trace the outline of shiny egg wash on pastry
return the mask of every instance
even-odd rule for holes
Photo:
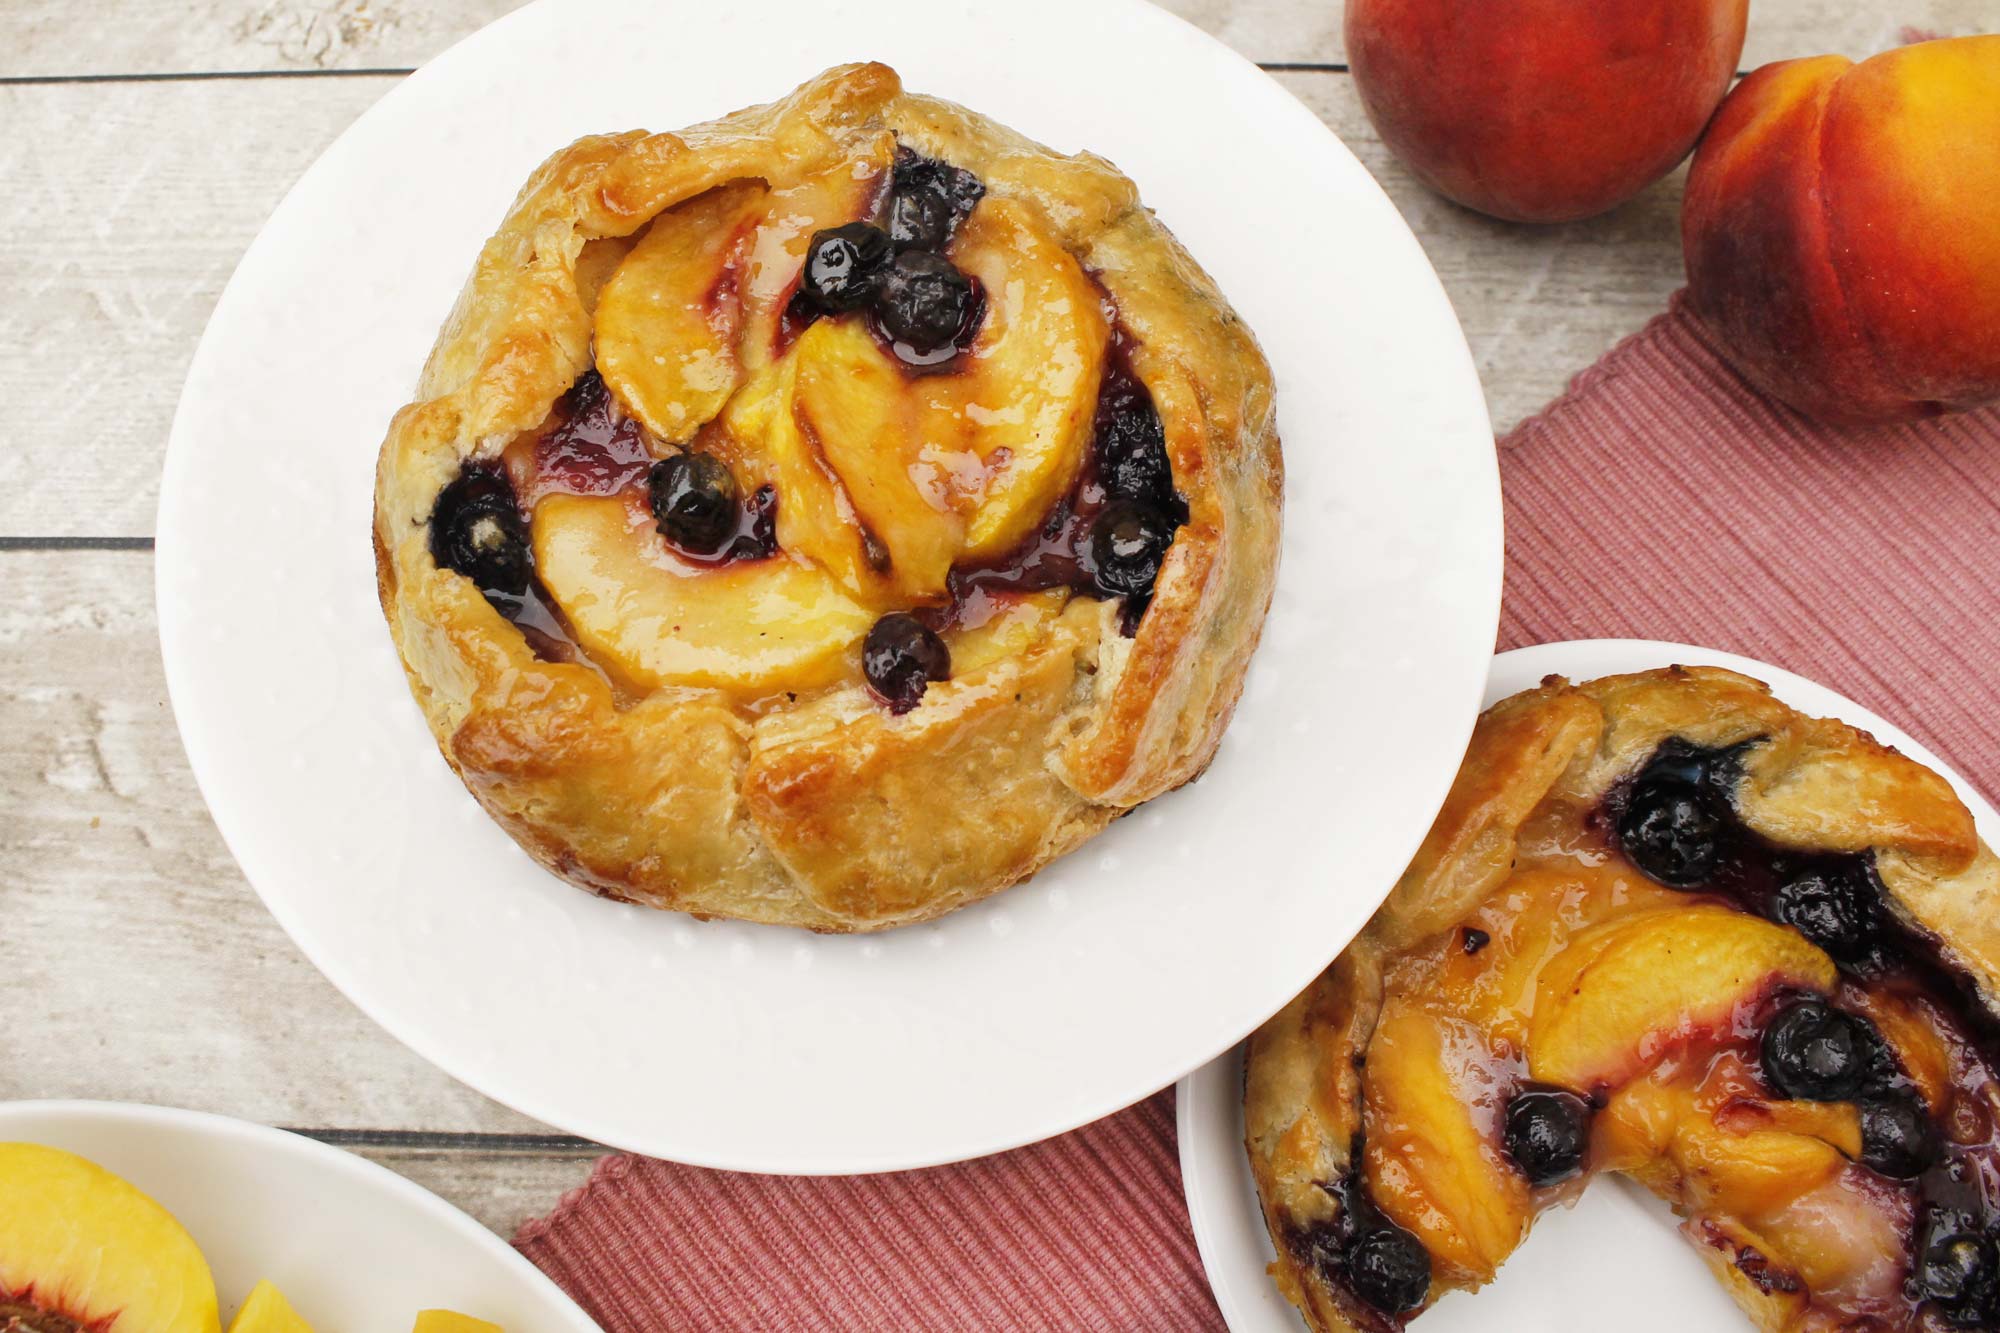
[[[1396,1330],[1446,1292],[1486,1284],[1546,1207],[1572,1202],[1597,1172],[1624,1172],[1675,1207],[1686,1236],[1761,1330],[1932,1330],[2000,1327],[2000,1031],[1991,1008],[2000,990],[2000,865],[1977,837],[1969,813],[1941,777],[1850,727],[1793,712],[1757,682],[1724,670],[1674,668],[1573,686],[1556,677],[1486,713],[1437,825],[1383,908],[1326,975],[1252,1038],[1247,1085],[1248,1147],[1278,1259],[1273,1275],[1316,1330]]]
[[[385,611],[441,748],[482,803],[545,865],[597,892],[650,905],[844,931],[929,918],[1022,878],[1131,807],[1200,773],[1225,726],[1271,593],[1281,484],[1268,369],[1241,320],[1109,163],[1055,154],[956,106],[906,93],[885,66],[833,69],[784,100],[676,134],[585,139],[544,165],[491,243],[382,455],[375,529]]]

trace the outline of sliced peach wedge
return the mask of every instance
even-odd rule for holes
[[[1498,1144],[1474,1117],[1474,1106],[1491,1107],[1504,1101],[1505,1080],[1473,1025],[1423,1012],[1414,1005],[1392,1003],[1379,1020],[1368,1049],[1364,1153],[1373,1198],[1386,1214],[1423,1241],[1426,1249],[1454,1280],[1474,1284],[1486,1283],[1526,1234],[1532,1213],[1527,1181],[1503,1156]]]
[[[722,422],[733,462],[780,492],[779,544],[807,554],[835,574],[851,596],[878,607],[942,600],[950,567],[1004,554],[1027,538],[1074,482],[1086,452],[1109,328],[1094,286],[1063,247],[1039,234],[1020,205],[991,196],[979,203],[954,244],[953,256],[986,289],[986,314],[971,346],[946,373],[914,373],[896,360],[858,315],[819,320],[803,334],[781,362],[747,385]]]
[[[228,1326],[228,1333],[313,1333],[311,1326],[298,1314],[275,1284],[267,1279],[259,1282],[240,1307]]]
[[[893,140],[886,136],[878,153],[773,190],[757,180],[738,182],[706,192],[658,216],[627,253],[593,254],[617,263],[607,279],[579,260],[579,284],[587,299],[594,294],[594,333],[598,368],[624,408],[660,439],[680,444],[715,417],[748,374],[774,360],[780,321],[813,232],[861,217],[893,155]],[[611,243],[593,242],[600,253]]]
[[[585,651],[630,685],[645,690],[675,685],[721,688],[748,697],[821,686],[838,677],[874,617],[845,596],[827,573],[802,559],[782,553],[767,559],[703,566],[680,559],[654,530],[653,519],[636,496],[591,497],[552,495],[540,501],[530,523],[536,567]]]
[[[1070,488],[1086,451],[1109,333],[1101,295],[1077,262],[1055,239],[1042,235],[1022,205],[990,195],[974,210],[954,244],[954,259],[985,288],[987,311],[963,372],[922,382],[942,416],[959,424],[969,445],[988,470],[968,532],[967,557],[977,560],[1001,555],[1019,545]]]
[[[1641,911],[1579,933],[1541,972],[1528,1039],[1531,1073],[1534,1079],[1586,1093],[1636,1075],[1679,1039],[1724,1028],[1741,1005],[1783,985],[1827,994],[1838,979],[1832,959],[1791,930],[1713,902]]]
[[[128,1182],[75,1154],[35,1144],[0,1143],[0,1327],[11,1327],[10,1316],[26,1329],[79,1327],[97,1333],[219,1333],[219,1311],[212,1274],[195,1242],[168,1211]]]
[[[720,411],[740,382],[743,372],[737,344],[744,311],[736,286],[767,206],[768,193],[759,182],[746,182],[708,192],[659,216],[603,285],[597,299],[594,327],[598,370],[623,407],[657,437],[670,442],[685,441]]]

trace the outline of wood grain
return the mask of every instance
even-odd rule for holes
[[[0,1028],[0,1098],[97,1097],[159,1102],[291,1125],[519,1133],[542,1128],[460,1085],[397,1043],[338,994],[289,941],[242,878],[205,811],[174,730],[158,656],[149,551],[0,551],[0,767],[0,1010],[14,1019]]]
[[[479,1141],[421,1148],[340,1145],[403,1175],[449,1201],[501,1236],[511,1239],[522,1223],[549,1212],[566,1193],[585,1184],[596,1161],[604,1155],[604,1149],[591,1145],[555,1150],[541,1148],[523,1149]]]
[[[273,0],[119,0],[113,19],[101,7],[67,0],[12,0],[0,10],[0,77],[45,77],[253,71],[304,72],[416,66],[470,32],[515,8],[518,0]],[[1744,68],[1775,59],[1830,52],[1864,56],[1904,40],[1905,31],[1946,36],[1993,29],[1999,21],[1989,0],[1755,0]],[[1259,61],[1282,63],[1339,63],[1345,61],[1341,0],[1166,0],[1163,6]]]
[[[0,197],[0,342],[48,353],[0,362],[0,432],[20,462],[0,496],[0,536],[145,536],[152,531],[161,453],[188,360],[221,287],[268,212],[326,142],[394,83],[388,76],[346,79],[0,86],[0,115],[19,131],[0,140],[0,175],[18,186]],[[1493,222],[1444,202],[1420,186],[1380,146],[1345,74],[1292,71],[1276,75],[1354,148],[1416,228],[1456,305],[1484,379],[1497,426],[1504,429],[1557,394],[1569,377],[1658,310],[1680,280],[1677,182],[1665,183],[1605,218],[1561,228],[1532,229]]]

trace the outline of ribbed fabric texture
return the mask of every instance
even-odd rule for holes
[[[612,1333],[663,1333],[667,1330],[910,1330],[1083,1330],[1218,1333],[1224,1326],[1205,1283],[1183,1203],[1169,1091],[1110,1118],[1038,1145],[959,1166],[870,1177],[768,1177],[702,1170],[633,1157],[610,1157],[546,1219],[525,1225],[514,1243]]]
[[[1569,393],[1500,442],[1509,554],[1500,638],[1503,648],[1586,636],[1666,639],[1747,654],[1825,683],[1907,729],[1990,795],[2000,788],[2000,409],[1989,409],[1863,432],[1833,432],[1759,396],[1728,368],[1679,298],[1669,311],[1577,378]]]
[[[1509,538],[1502,647],[1582,637],[1655,637],[1742,652],[1820,680],[1904,725],[1990,793],[2000,776],[2000,601],[2000,410],[1857,434],[1830,432],[1760,398],[1724,365],[1680,303],[1579,377],[1562,398],[1500,442]],[[515,1243],[611,1333],[681,1330],[1150,1330],[1211,1333],[1224,1327],[1205,1285],[1181,1193],[1169,1091],[1060,1139],[959,1167],[868,1178],[774,1178],[712,1172],[630,1157],[609,1158],[547,1218],[524,1226]]]

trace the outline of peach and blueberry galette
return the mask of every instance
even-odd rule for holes
[[[1596,1172],[1624,1172],[1675,1207],[1688,1239],[1763,1331],[2000,1328],[2000,1025],[2000,867],[1942,777],[1844,724],[1799,715],[1757,682],[1724,670],[1674,668],[1574,685],[1555,678],[1488,711],[1431,835],[1375,919],[1324,976],[1252,1039],[1247,1085],[1248,1148],[1277,1258],[1273,1274],[1315,1330],[1396,1330],[1446,1292],[1488,1283],[1543,1209],[1573,1200]]]
[[[783,100],[680,132],[585,138],[535,173],[483,254],[379,460],[374,532],[382,603],[412,686],[446,758],[490,813],[549,869],[600,894],[658,907],[838,931],[871,930],[931,918],[1023,879],[1134,806],[1200,774],[1228,723],[1275,579],[1281,479],[1269,370],[1251,334],[1122,175],[1098,157],[1058,155],[956,105],[905,93],[891,69],[871,64],[830,70]]]

